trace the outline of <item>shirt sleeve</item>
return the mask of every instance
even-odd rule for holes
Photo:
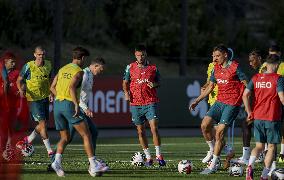
[[[5,82],[6,81],[8,80],[8,74],[7,70],[5,66],[4,65],[1,72],[2,78]]]
[[[254,87],[253,81],[251,79],[247,85],[246,89],[251,90],[249,91],[253,91]]]
[[[210,81],[214,83],[218,83],[217,82],[215,78],[215,75],[214,68],[211,72]]]
[[[83,78],[81,86],[80,97],[80,101],[79,105],[84,111],[88,109],[88,100],[92,92],[92,88],[93,82],[92,83],[90,79],[89,81],[88,73],[86,72],[84,72]]]
[[[124,73],[123,80],[130,81],[131,80],[130,77],[130,65],[127,65],[125,70]]]
[[[282,77],[280,77],[277,82],[277,92],[283,92],[284,90],[284,78]]]
[[[237,75],[240,81],[246,80],[247,82],[249,80],[245,74],[240,67],[241,66],[238,66],[236,72]]]
[[[24,80],[30,79],[30,68],[28,64],[25,64],[22,69],[20,73],[20,76],[22,76]]]

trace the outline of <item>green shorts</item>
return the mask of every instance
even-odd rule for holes
[[[151,104],[143,106],[130,106],[130,110],[132,114],[132,122],[136,125],[140,125],[144,124],[146,120],[158,120],[158,110],[157,103],[153,103],[155,104]]]
[[[281,125],[282,125],[280,121],[274,121],[258,120],[254,120],[254,134],[255,140],[256,142],[274,144],[279,144],[281,141]]]
[[[44,99],[35,101],[31,101],[29,106],[30,110],[30,112],[31,116],[34,121],[47,120],[49,119],[49,99],[47,98]]]
[[[57,100],[55,100],[54,105],[54,117],[56,129],[57,130],[61,131],[62,130],[68,130],[69,128],[69,124],[75,125],[79,123],[84,120],[84,117],[81,111],[79,111],[79,116],[77,117],[73,117],[74,113],[75,115],[74,103],[70,101],[66,100],[61,101]]]
[[[225,124],[229,126],[231,126],[232,123],[236,118],[240,110],[240,106],[234,106],[225,104],[218,101],[216,101],[210,108],[206,115],[207,116],[211,117],[214,120],[219,124]]]

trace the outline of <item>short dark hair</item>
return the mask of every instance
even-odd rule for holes
[[[91,64],[96,64],[105,65],[106,64],[105,61],[102,57],[97,57],[91,61]]]
[[[269,54],[271,55],[268,55],[266,59],[266,63],[271,64],[279,63],[280,59],[278,55],[274,54]]]
[[[84,48],[79,46],[80,47],[77,47],[73,49],[73,53],[72,58],[75,59],[81,60],[83,56],[90,56],[90,54],[88,50]]]
[[[251,55],[257,56],[262,58],[262,52],[261,51],[257,49],[253,49],[249,54],[249,56],[253,56]]]
[[[269,51],[274,52],[280,52],[281,51],[280,47],[276,44],[274,44],[269,47]]]
[[[144,44],[140,44],[135,47],[135,51],[140,51],[138,52],[146,51],[146,46]]]
[[[230,55],[228,48],[223,44],[220,44],[218,45],[213,48],[213,53],[215,51],[219,51],[223,53],[228,53],[226,54]]]
[[[44,51],[46,50],[42,47],[44,46],[39,45],[35,47],[34,51],[35,53],[37,49],[38,50]]]

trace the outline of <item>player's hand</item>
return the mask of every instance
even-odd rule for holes
[[[130,101],[130,97],[129,93],[124,93],[125,99],[126,101]]]
[[[26,91],[24,90],[19,90],[19,94],[21,98],[24,98],[26,94]]]
[[[198,103],[196,100],[190,104],[189,108],[190,112],[191,110],[194,111],[195,111],[195,107],[199,104]]]
[[[154,83],[153,82],[149,82],[148,81],[147,86],[152,89],[153,87],[154,89]]]
[[[91,118],[93,118],[93,112],[89,109],[87,109],[84,111],[87,116]]]
[[[51,93],[49,96],[49,102],[53,102],[54,101],[54,97]]]
[[[79,115],[79,110],[80,112],[79,105],[77,104],[75,104],[75,109],[74,107],[75,112],[73,116],[74,117],[78,117]]]
[[[246,120],[249,126],[253,121],[254,120],[253,113],[252,112],[248,112],[247,120]]]

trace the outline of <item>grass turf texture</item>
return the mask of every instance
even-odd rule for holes
[[[102,179],[121,179],[125,180],[130,179],[159,179],[163,180],[172,179],[184,179],[188,178],[193,179],[216,179],[220,180],[225,179],[243,179],[246,177],[229,177],[227,170],[220,170],[216,173],[208,176],[199,174],[205,166],[200,159],[204,157],[208,149],[207,145],[202,138],[187,138],[181,137],[171,138],[163,137],[162,142],[163,142],[162,149],[164,157],[167,162],[167,167],[160,167],[155,163],[153,167],[136,167],[130,164],[130,160],[133,154],[141,149],[136,138],[119,138],[99,139],[97,147],[97,157],[105,160],[108,164],[110,168],[110,171],[104,174],[103,177],[95,177]],[[66,178],[71,179],[88,179],[93,178],[87,173],[88,165],[88,161],[81,143],[76,142],[67,146],[63,158],[63,167],[66,174]],[[42,144],[35,144],[35,154],[31,157],[25,158],[25,163],[23,166],[22,179],[26,180],[31,179],[36,179],[49,180],[58,178],[55,172],[46,172],[47,166],[50,162],[45,149]],[[179,174],[177,170],[178,162],[183,159],[187,159],[193,161],[193,171],[190,175]],[[235,139],[236,158],[241,155],[242,146],[240,137]],[[255,179],[259,179],[262,169],[262,164],[256,164],[256,169],[254,173]],[[154,158],[155,150],[153,144],[150,144],[151,153]],[[224,160],[224,153],[222,153],[222,160]]]

